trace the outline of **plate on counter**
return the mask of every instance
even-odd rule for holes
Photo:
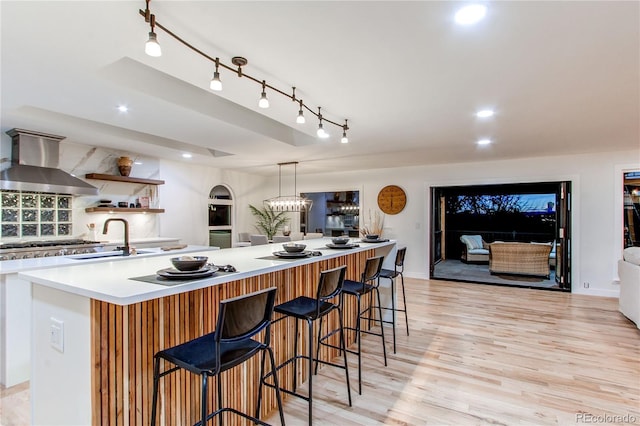
[[[308,251],[296,252],[276,251],[278,252],[273,252],[273,255],[277,257],[286,258],[303,258],[307,257],[312,253]]]
[[[386,239],[369,239],[363,238],[362,237],[361,242],[368,243],[378,243],[387,242],[390,240]]]
[[[335,244],[329,243],[325,246],[331,249],[349,249],[357,247],[359,247],[359,245],[357,244],[350,244],[352,243],[344,244]]]
[[[217,267],[205,267],[200,269],[192,271],[180,271],[174,268],[168,268],[157,271],[157,275],[169,279],[187,279],[202,278],[210,276],[217,272],[219,268]]]

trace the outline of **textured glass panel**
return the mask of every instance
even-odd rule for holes
[[[18,202],[19,198],[17,193],[7,192],[3,192],[2,195],[2,206],[5,207],[18,207]]]
[[[69,224],[59,224],[58,227],[58,235],[70,235],[71,233],[71,225]]]
[[[40,232],[41,236],[51,236],[55,235],[55,225],[53,224],[42,224],[40,229],[42,230]]]
[[[55,197],[50,195],[41,195],[40,200],[40,204],[41,208],[54,208],[55,206]]]
[[[5,222],[18,222],[18,210],[16,209],[2,209],[2,221]]]
[[[40,217],[40,221],[43,222],[53,222],[55,219],[54,210],[41,210]]]
[[[37,210],[22,210],[22,221],[25,222],[33,222],[37,221]]]
[[[18,225],[11,225],[3,224],[1,228],[3,232],[1,232],[3,237],[14,237],[18,236]]]
[[[35,194],[22,194],[22,207],[25,208],[36,208],[37,206],[37,195]]]
[[[58,199],[58,208],[71,208],[71,198],[67,196],[59,196]]]
[[[69,222],[71,219],[71,211],[69,210],[59,210],[58,213],[58,221],[61,222]]]
[[[37,233],[38,225],[34,224],[25,224],[27,225],[22,225],[22,236],[37,236]]]

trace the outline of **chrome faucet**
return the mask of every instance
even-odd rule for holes
[[[123,253],[123,256],[130,256],[129,237],[129,229],[127,220],[120,218],[110,218],[105,221],[103,228],[103,234],[107,234],[109,222],[114,221],[118,221],[123,222],[124,226],[124,247],[117,247],[117,249],[122,249]]]

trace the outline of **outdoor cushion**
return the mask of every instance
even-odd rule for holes
[[[480,248],[478,249],[469,249],[467,252],[470,254],[484,254],[488,255],[489,254],[489,250],[487,249]]]
[[[482,249],[483,247],[483,241],[481,236],[479,235],[464,235],[460,237],[460,239],[463,243],[467,245],[467,249],[469,250],[478,249]]]

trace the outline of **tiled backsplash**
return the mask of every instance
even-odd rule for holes
[[[158,215],[120,212],[116,216],[106,213],[86,213],[85,208],[98,206],[104,198],[117,206],[118,202],[134,203],[137,198],[148,196],[152,207],[159,207],[158,187],[148,185],[103,181],[89,179],[88,182],[98,188],[99,196],[76,196],[65,194],[53,194],[0,190],[0,239],[8,241],[19,239],[53,239],[57,237],[109,240],[122,240],[122,231],[116,226],[106,235],[101,234],[103,223],[110,217],[125,217],[130,224],[131,238],[153,238],[159,236],[159,226]],[[131,174],[132,177],[159,179],[159,159],[140,156],[133,153],[64,142],[60,144],[59,168],[74,175],[83,178],[87,173],[118,174],[117,159],[126,154],[135,160]],[[8,165],[10,158],[0,157],[0,165]],[[97,235],[89,231],[91,223],[96,228]]]
[[[1,229],[0,236],[5,238],[14,237],[43,237],[70,236],[72,232],[72,197],[68,195],[2,190],[0,194],[0,217]]]

